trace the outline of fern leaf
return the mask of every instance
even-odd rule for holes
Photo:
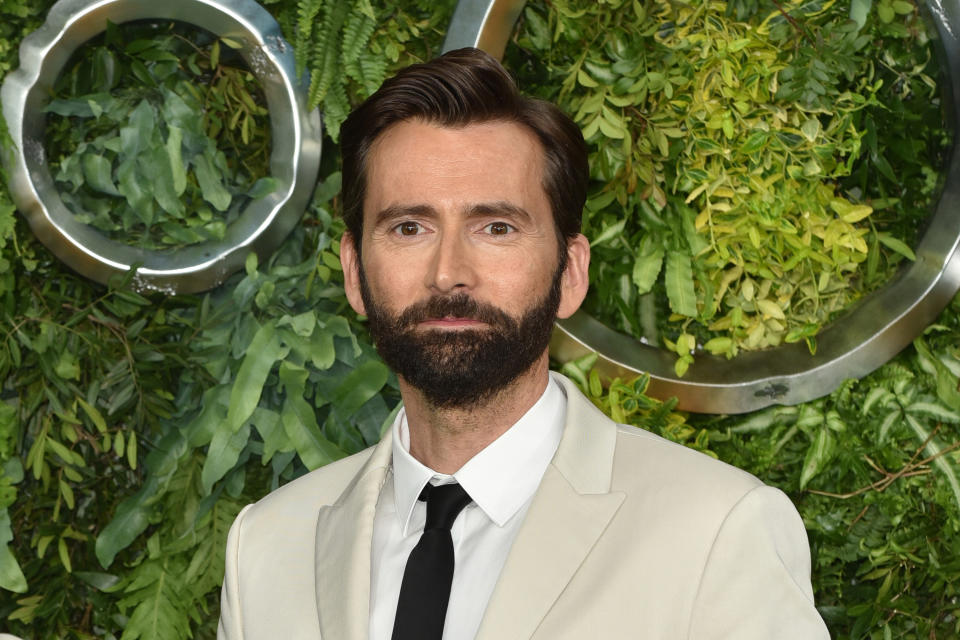
[[[311,42],[313,33],[313,25],[319,12],[323,5],[324,0],[300,0],[297,9],[297,24],[295,34],[295,42],[294,55],[296,72],[298,76],[305,70],[312,50]]]
[[[363,97],[368,96],[378,89],[384,80],[386,75],[388,61],[384,57],[365,52],[358,60],[351,62],[345,62],[345,70],[347,75],[361,85]]]
[[[342,44],[342,57],[345,65],[357,62],[361,55],[365,51],[376,26],[375,20],[359,11],[352,12],[345,24]]]
[[[124,629],[121,640],[187,640],[192,636],[191,621],[199,619],[199,614],[189,592],[180,578],[185,568],[178,557],[164,557],[156,559],[149,559],[134,569],[124,590],[128,594],[117,603],[121,611],[133,606],[133,611]]]
[[[340,126],[350,112],[350,104],[343,83],[336,83],[331,87],[324,105],[324,126],[327,132],[334,141],[337,141],[339,137]]]
[[[340,60],[341,42],[340,33],[351,7],[349,0],[338,0],[333,6],[328,6],[321,30],[317,35],[315,47],[313,53],[313,65],[311,69],[311,81],[308,97],[308,108],[313,108],[323,102],[331,86],[340,74],[339,64]]]

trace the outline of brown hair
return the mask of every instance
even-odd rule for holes
[[[579,234],[588,178],[587,150],[580,128],[553,103],[522,96],[512,78],[494,58],[479,49],[465,48],[452,51],[428,62],[411,65],[383,83],[381,87],[349,115],[341,129],[343,215],[348,229],[353,236],[359,253],[363,226],[363,205],[366,188],[366,159],[373,142],[394,123],[415,119],[447,127],[462,127],[470,124],[502,120],[526,126],[538,137],[545,157],[543,188],[550,202],[560,247],[561,259],[565,258],[566,239]]]

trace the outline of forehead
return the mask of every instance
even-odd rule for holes
[[[425,204],[440,208],[451,206],[466,206],[487,201],[509,202],[525,208],[549,207],[542,181],[544,160],[542,146],[534,133],[525,126],[513,122],[497,121],[473,124],[461,127],[447,127],[416,120],[394,124],[378,137],[370,149],[367,165],[367,186],[363,215],[391,206],[405,206]]]

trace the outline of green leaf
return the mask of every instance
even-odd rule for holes
[[[858,31],[862,29],[866,23],[868,17],[872,6],[872,0],[851,0],[849,16],[856,23]]]
[[[278,179],[269,176],[258,179],[245,194],[255,200],[262,198],[276,191],[279,185]]]
[[[960,414],[950,410],[940,405],[931,402],[917,401],[903,408],[905,411],[910,414],[930,417],[938,421],[942,421],[950,423],[960,423]]]
[[[181,150],[183,135],[183,131],[179,127],[170,125],[168,128],[169,132],[165,148],[169,162],[173,179],[173,188],[176,196],[179,197],[185,192],[187,184],[186,171],[183,161]]]
[[[650,246],[649,253],[642,251],[635,260],[632,272],[632,280],[639,294],[645,294],[651,291],[661,271],[665,252],[662,248]]]
[[[58,554],[62,564],[68,573],[72,573],[72,563],[69,555],[69,551],[65,540],[62,536],[58,541]]]
[[[304,399],[304,387],[308,373],[305,369],[284,361],[280,367],[279,375],[286,392],[286,397],[281,414],[281,421],[286,433],[306,467],[312,470],[335,460],[345,457],[346,453],[324,437],[317,423],[315,412]]]
[[[915,261],[916,257],[912,249],[903,241],[885,232],[881,232],[877,234],[877,240],[890,249],[910,260]]]
[[[121,502],[113,518],[97,537],[95,545],[95,552],[98,560],[104,569],[109,568],[117,554],[132,543],[146,528],[149,524],[151,511],[150,506],[158,488],[156,480],[148,480],[136,493]]]
[[[26,579],[11,549],[9,544],[13,539],[10,516],[6,508],[0,510],[0,588],[19,593],[25,593],[28,587]]]
[[[92,153],[88,153],[83,155],[81,162],[84,178],[89,185],[96,191],[110,195],[120,196],[121,195],[113,181],[112,174],[111,161],[101,155]]]
[[[938,398],[948,407],[956,411],[960,411],[960,390],[958,390],[958,379],[939,358],[934,357],[923,338],[920,337],[914,340],[913,344],[920,358],[931,367],[936,378],[936,389]]]
[[[330,401],[336,408],[342,420],[348,418],[382,389],[389,376],[389,370],[380,360],[368,360],[352,371],[347,376],[334,391]]]
[[[270,460],[276,452],[293,450],[293,446],[281,423],[280,414],[275,411],[259,407],[254,412],[250,420],[259,433],[263,442],[262,460],[264,464]]]
[[[690,257],[682,252],[670,251],[667,255],[667,260],[665,274],[665,284],[670,307],[673,312],[690,317],[695,317],[697,313],[693,276]]]
[[[145,144],[149,143],[156,125],[156,116],[153,108],[146,99],[140,101],[137,106],[130,114],[128,125],[120,129],[121,146],[120,153],[121,161],[134,159],[139,155]]]
[[[152,178],[152,190],[154,197],[163,210],[179,218],[184,215],[184,205],[176,191],[175,178],[171,168],[171,165],[167,150],[164,146],[159,145],[152,148],[138,158],[138,164],[144,174]]]
[[[118,583],[120,579],[117,575],[108,573],[89,571],[74,571],[73,576],[81,580],[87,584],[101,591],[107,591]]]
[[[129,466],[132,470],[136,470],[138,461],[137,435],[135,431],[131,430],[128,434],[128,440],[126,448],[126,453]]]
[[[204,199],[220,211],[225,211],[229,207],[232,197],[227,189],[223,186],[222,176],[216,168],[210,155],[209,148],[201,155],[197,156],[193,159],[196,176]]]
[[[808,449],[805,457],[800,477],[800,488],[804,489],[811,479],[824,470],[833,457],[836,441],[830,429],[824,425],[817,432],[812,443]]]
[[[949,457],[940,456],[933,459],[933,464],[940,472],[942,478],[946,480],[953,494],[956,505],[960,508],[960,484],[954,464]],[[941,452],[942,448],[938,441],[930,438],[929,431],[919,423],[913,415],[905,414],[906,422],[914,431],[920,442],[928,442],[925,451],[928,456],[936,456]]]
[[[214,484],[236,465],[241,453],[249,440],[250,432],[250,423],[245,423],[236,433],[228,428],[228,424],[224,423],[214,434],[202,471],[201,478],[204,494],[209,496]]]
[[[591,240],[590,245],[592,247],[605,243],[617,236],[621,233],[626,223],[626,219],[621,218],[621,219],[614,223],[605,226],[601,233]]]
[[[808,141],[815,142],[821,132],[822,127],[819,119],[815,117],[810,117],[801,125],[801,132]]]
[[[233,386],[231,390],[229,407],[226,419],[226,427],[231,433],[235,433],[251,415],[258,403],[267,377],[275,362],[285,356],[289,350],[281,344],[277,336],[275,322],[268,322],[259,328],[249,346],[239,369]]]
[[[107,425],[101,413],[93,406],[86,402],[83,398],[77,397],[77,401],[91,420],[98,432],[102,434],[107,431]]]

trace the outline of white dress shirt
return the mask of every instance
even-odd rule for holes
[[[559,384],[551,377],[542,396],[512,427],[472,458],[452,475],[440,474],[423,465],[409,453],[409,432],[404,411],[399,413],[392,427],[393,441],[392,468],[383,485],[376,508],[373,532],[371,566],[370,640],[390,640],[404,570],[408,556],[422,534],[426,517],[426,505],[417,499],[425,484],[460,483],[474,501],[458,515],[451,529],[455,558],[455,567],[443,636],[443,640],[470,640],[474,638],[507,556],[545,471],[556,451],[562,436],[566,410],[566,398]]]

